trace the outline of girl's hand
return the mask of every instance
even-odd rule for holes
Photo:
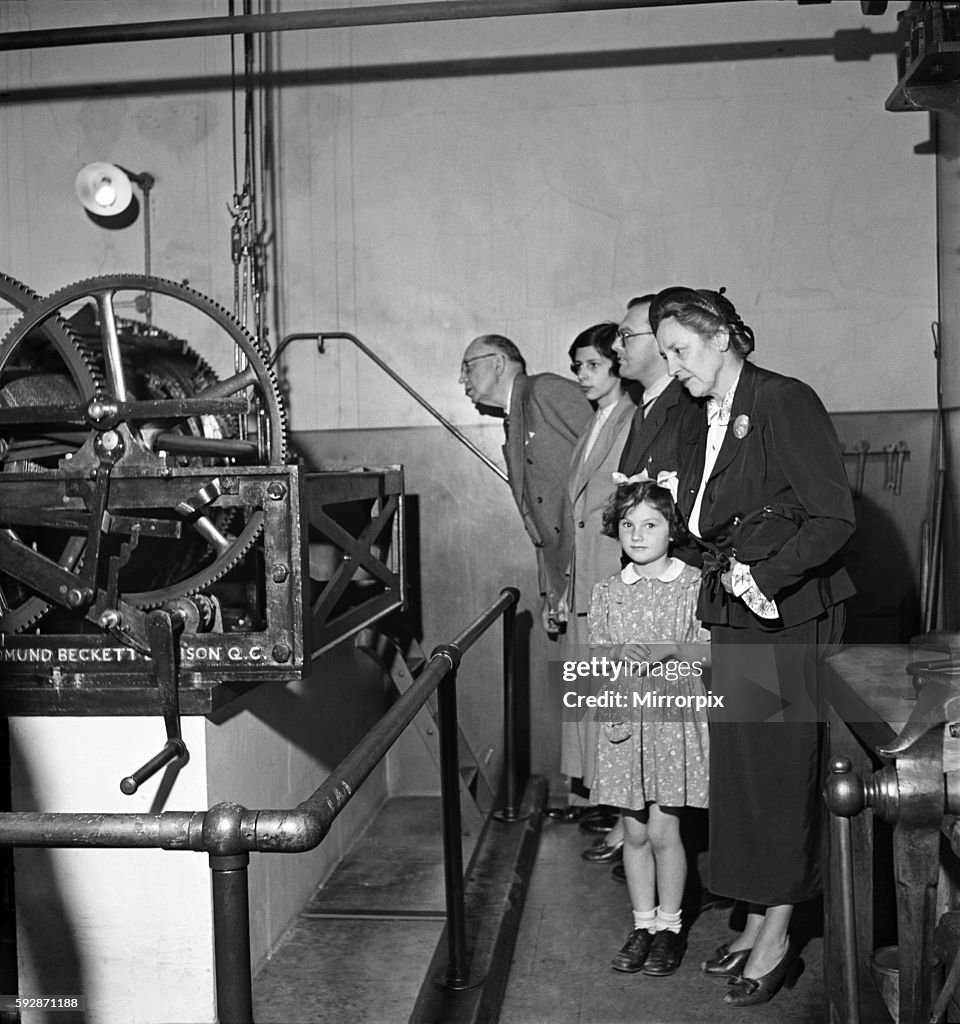
[[[624,644],[611,646],[609,656],[614,660],[623,661],[642,662],[650,660],[650,648],[646,645],[635,642]]]
[[[649,661],[662,662],[679,659],[680,653],[677,643],[670,641],[663,641],[648,645],[649,657]]]

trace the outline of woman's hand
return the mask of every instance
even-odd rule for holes
[[[731,557],[729,562],[728,569],[720,575],[720,580],[721,584],[726,592],[730,594],[734,594],[733,585],[733,578],[735,569],[741,565],[735,558]]]

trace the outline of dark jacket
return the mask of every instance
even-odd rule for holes
[[[729,555],[735,523],[767,505],[778,504],[802,508],[802,522],[776,553],[750,566],[754,581],[766,596],[776,601],[781,618],[767,622],[756,617],[741,601],[705,580],[698,613],[703,623],[776,629],[807,621],[856,593],[839,555],[855,528],[854,506],[834,428],[817,394],[806,384],[745,362],[733,401],[730,424],[704,494],[699,520],[701,537]],[[704,412],[699,428],[688,437],[682,455],[678,504],[683,515],[689,518],[702,477],[706,444],[706,416]]]
[[[547,599],[550,608],[555,608],[566,592],[574,537],[573,515],[568,490],[568,468],[576,441],[593,415],[593,410],[576,382],[551,373],[529,376],[520,373],[514,380],[509,412],[507,439],[503,449],[510,485],[525,527],[536,548],[540,591]]]
[[[695,401],[678,381],[673,380],[650,407],[645,418],[641,407],[637,407],[619,464],[619,471],[631,477],[644,469],[654,481],[659,471],[674,471],[678,470],[682,436],[696,432],[704,414],[699,403]]]

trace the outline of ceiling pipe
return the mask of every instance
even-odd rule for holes
[[[279,12],[270,14],[183,19],[61,28],[0,33],[0,51],[39,49],[43,48],[207,36],[318,29],[547,14],[729,2],[725,0],[431,0],[421,3],[387,4],[356,8]]]

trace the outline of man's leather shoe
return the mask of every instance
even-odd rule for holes
[[[654,934],[646,929],[634,929],[630,933],[626,942],[611,962],[613,969],[624,973],[636,973],[643,969],[647,957],[655,938]]]
[[[644,975],[660,977],[670,976],[678,970],[682,961],[685,948],[685,943],[681,934],[668,930],[661,930],[656,933],[652,944],[643,966]]]
[[[592,813],[584,817],[579,826],[581,830],[589,834],[601,835],[611,831],[616,824],[620,813],[614,809],[593,807],[589,809]]]
[[[615,865],[611,871],[611,875],[614,880],[619,882],[626,883],[626,878],[625,869],[622,862]]]
[[[603,837],[596,839],[593,844],[581,853],[582,859],[591,863],[612,864],[622,861],[623,853],[623,841],[613,845],[608,845]]]
[[[745,966],[752,950],[748,949],[730,951],[728,944],[724,943],[716,951],[712,958],[701,964],[701,970],[703,974],[713,977],[738,978],[742,975]]]
[[[549,807],[544,812],[545,816],[551,820],[563,824],[581,823],[590,814],[595,812],[596,808],[590,805],[571,805],[564,807]]]

